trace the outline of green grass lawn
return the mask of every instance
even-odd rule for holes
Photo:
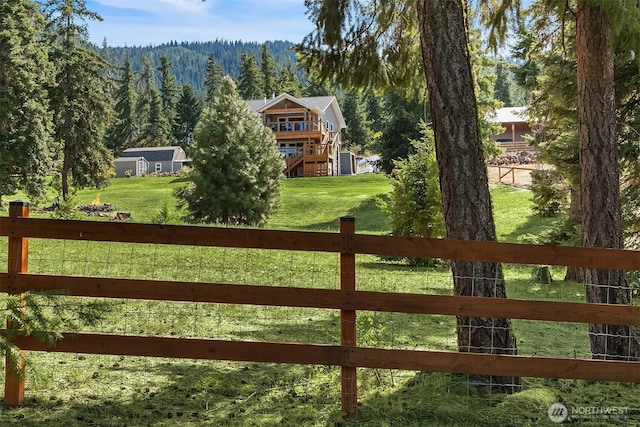
[[[391,187],[383,174],[366,174],[354,176],[286,179],[284,183],[279,206],[264,226],[265,228],[298,230],[337,231],[340,216],[355,216],[357,231],[363,233],[388,233],[389,221],[378,205],[378,201],[386,197]],[[150,222],[165,203],[176,213],[181,213],[176,205],[175,190],[187,184],[184,178],[167,177],[155,178],[113,178],[109,187],[102,189],[87,189],[78,191],[75,199],[78,204],[88,204],[98,198],[100,202],[115,204],[119,211],[130,212],[134,222]],[[502,241],[516,242],[518,236],[527,233],[536,234],[551,224],[552,220],[534,215],[531,210],[530,192],[502,185],[491,186],[491,191],[498,238]],[[4,208],[8,200],[19,199],[28,200],[24,194],[20,193],[12,197],[4,197]],[[52,195],[42,205],[50,205],[54,199]],[[36,209],[32,215],[39,216]]]
[[[314,426],[355,425],[378,426],[500,426],[553,425],[545,413],[551,404],[561,399],[568,406],[607,406],[640,407],[639,387],[633,385],[523,379],[521,391],[511,395],[476,391],[466,376],[373,369],[359,369],[360,418],[348,424],[341,420],[339,367],[195,361],[94,355],[69,355],[35,352],[30,354],[25,407],[14,410],[0,409],[0,426],[176,426],[266,426],[281,425]],[[82,242],[30,240],[30,271],[39,273],[254,284],[305,287],[338,288],[338,255],[274,251]],[[98,326],[82,329],[111,333],[142,334],[252,340],[334,343],[339,341],[339,315],[336,311],[204,304],[116,301]],[[264,227],[281,229],[337,231],[340,216],[354,215],[358,232],[387,233],[390,224],[376,203],[389,192],[389,184],[383,175],[285,180],[280,207]],[[408,315],[393,313],[358,312],[358,345],[401,348],[456,349],[455,319],[450,316]],[[358,288],[363,290],[441,294],[452,294],[451,277],[447,267],[414,267],[385,262],[373,256],[358,256]],[[179,178],[116,178],[107,189],[79,191],[77,203],[89,203],[100,194],[100,201],[117,205],[119,210],[130,212],[134,221],[148,222],[166,202],[175,210],[174,190],[185,183]],[[512,321],[520,354],[588,357],[587,326],[546,322]],[[498,239],[515,243],[523,233],[536,234],[552,221],[532,215],[530,193],[503,185],[491,188]],[[519,298],[584,301],[584,289],[580,284],[557,281],[544,285],[530,280],[531,267],[506,264],[504,268],[508,296]],[[6,268],[6,239],[0,239],[0,272]],[[61,297],[61,304],[82,305],[84,300]],[[601,420],[582,420],[581,425],[611,425]],[[553,276],[562,277],[558,268]]]

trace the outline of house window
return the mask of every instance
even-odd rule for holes
[[[160,163],[155,163],[155,172],[157,173],[162,172],[162,164]]]

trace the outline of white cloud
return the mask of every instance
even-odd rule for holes
[[[205,12],[212,7],[215,1],[209,0],[206,3],[201,0],[146,0],[142,1],[122,0],[93,0],[103,6],[132,10],[142,11],[154,14],[176,13],[185,14],[199,14]]]
[[[304,14],[304,0],[208,0],[204,3],[200,0],[93,0],[97,10],[103,17],[105,21],[89,23],[90,39],[95,43],[101,43],[104,37],[113,46],[159,44],[171,41],[207,41],[219,39],[262,42],[268,40],[286,40],[299,42],[313,28]]]

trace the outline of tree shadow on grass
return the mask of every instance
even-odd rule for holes
[[[522,236],[528,235],[537,236],[542,232],[549,229],[553,226],[553,223],[561,219],[557,217],[542,217],[534,213],[531,213],[526,220],[510,233],[503,236],[500,240],[501,242],[518,243],[527,243],[522,241]]]
[[[243,362],[214,362],[181,360],[168,362],[162,359],[155,359],[151,366],[128,365],[125,358],[121,366],[102,369],[99,375],[89,376],[85,381],[95,383],[96,392],[80,397],[64,397],[48,396],[27,398],[23,408],[10,411],[4,409],[0,415],[3,426],[106,426],[194,426],[213,425],[217,426],[274,425],[333,425],[341,419],[338,368]],[[101,391],[101,381],[113,386]],[[150,368],[154,374],[153,379],[145,379]]]
[[[367,233],[379,233],[388,232],[390,228],[388,218],[380,208],[378,199],[385,195],[379,195],[367,199],[357,206],[344,213],[342,216],[351,216],[355,218],[356,222],[356,233],[359,230],[366,230]],[[328,230],[335,231],[339,230],[340,216],[330,221],[315,223],[300,227],[301,230],[308,231]]]
[[[520,388],[514,393],[510,394],[480,391],[469,382],[467,375],[432,372],[406,373],[399,387],[391,388],[383,382],[385,372],[381,375],[368,374],[372,385],[367,387],[375,391],[361,401],[359,407],[359,418],[355,425],[385,425],[420,426],[525,426],[534,425],[549,426],[558,425],[549,419],[548,410],[555,402],[563,402],[570,412],[567,422],[583,425],[601,426],[608,425],[636,425],[640,420],[640,412],[634,411],[638,406],[640,385],[628,383],[598,382],[587,381],[522,378]],[[605,408],[618,407],[629,408],[621,418],[618,414],[608,418],[576,414],[575,408],[592,408],[593,406]]]
[[[170,184],[181,183],[187,183],[192,181],[192,179],[187,176],[182,176],[184,177],[179,177],[174,179],[170,181]]]

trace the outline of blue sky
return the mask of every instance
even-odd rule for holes
[[[314,28],[305,14],[304,0],[208,0],[204,3],[200,0],[87,0],[87,8],[102,15],[103,22],[92,21],[88,22],[90,40],[98,44],[105,38],[110,46],[156,45],[172,41],[207,41],[219,39],[263,42],[267,40],[288,40],[297,43]]]

